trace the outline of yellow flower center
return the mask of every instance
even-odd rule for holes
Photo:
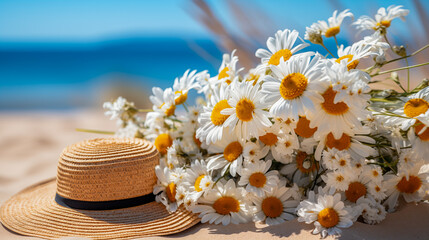
[[[229,68],[227,67],[226,67],[222,69],[220,73],[219,71],[218,78],[218,80],[222,80],[221,79],[229,77],[228,70],[229,72]]]
[[[200,186],[201,180],[205,177],[204,173],[203,175],[201,175],[198,177],[197,178],[194,184],[194,187],[197,192],[203,191],[202,190],[202,188]]]
[[[267,133],[264,135],[259,137],[259,140],[263,143],[268,146],[272,146],[276,144],[278,140],[278,139],[277,135],[276,135],[272,133]]]
[[[335,138],[332,133],[329,133],[326,138],[326,143],[325,141],[326,146],[330,149],[335,148],[341,151],[344,150],[348,149],[351,145],[351,140],[350,136],[344,133],[342,135],[340,139],[335,139]]]
[[[194,133],[193,138],[195,144],[199,147],[201,147],[202,142],[197,138],[196,137],[196,133]]]
[[[332,37],[336,35],[340,32],[340,27],[338,26],[334,26],[336,27],[332,27],[326,30],[325,37],[330,38],[328,37]]]
[[[176,187],[175,183],[171,182],[166,188],[166,194],[170,202],[176,202],[176,197],[175,199],[176,193]]]
[[[376,192],[380,192],[381,190],[382,189],[378,186],[375,186],[375,190]]]
[[[335,95],[336,97],[337,92],[332,89],[332,87],[329,87],[322,95],[323,99],[324,97],[324,101],[325,102],[321,103],[322,108],[329,114],[334,115],[339,115],[343,114],[347,112],[349,108],[347,104],[341,101],[341,102],[334,103]]]
[[[291,100],[301,96],[304,92],[306,89],[308,82],[307,78],[302,74],[300,73],[292,73],[286,76],[285,76],[280,85],[280,92],[283,98],[287,100]]]
[[[386,28],[390,27],[391,23],[391,20],[382,20],[381,22],[377,22],[376,25],[378,27],[382,26],[382,27]],[[373,29],[375,30],[378,28]]]
[[[232,107],[228,104],[227,100],[222,100],[218,102],[214,107],[211,114],[211,120],[214,125],[218,126],[223,124],[229,116],[230,115],[224,115],[220,113],[223,109],[230,108]]]
[[[336,177],[336,181],[338,182],[342,182],[344,179],[344,177],[340,175]]]
[[[404,112],[407,117],[413,118],[418,116],[421,114],[425,113],[429,108],[429,103],[423,99],[419,98],[415,98],[417,99],[411,99],[405,103],[404,108]]]
[[[278,51],[271,56],[268,62],[268,64],[275,65],[279,65],[280,61],[280,60],[283,56],[284,61],[285,61],[289,60],[292,55],[291,51],[288,49],[282,49]]]
[[[309,159],[307,159],[308,155],[306,152],[299,151],[296,156],[296,162],[298,170],[305,174],[308,174],[313,171],[319,168],[317,162],[313,162]]]
[[[224,215],[230,214],[232,212],[239,212],[240,208],[238,200],[232,197],[224,196],[225,197],[221,197],[214,202],[213,207],[215,211],[219,214]]]
[[[305,138],[309,138],[317,131],[317,127],[313,128],[309,128],[310,122],[305,116],[300,116],[299,120],[298,120],[296,128],[294,130],[296,134],[300,136]]]
[[[260,172],[257,172],[250,175],[249,180],[250,185],[251,185],[258,188],[264,187],[265,184],[267,179],[265,175],[264,174]]]
[[[242,98],[244,99],[239,100],[237,104],[236,105],[236,113],[238,118],[243,121],[251,121],[253,118],[253,112],[255,108],[254,103],[250,100],[246,98]]]
[[[349,62],[347,66],[348,70],[353,69],[355,69],[359,63],[359,60],[357,59],[353,61],[352,62],[353,56],[353,55],[348,54],[350,55],[345,55],[336,59],[336,62],[339,63],[344,59],[347,59],[348,63]]]
[[[419,133],[425,126],[421,121],[417,120],[416,123],[415,127],[415,131],[418,137],[423,141],[429,141],[429,128],[426,129],[423,133],[419,134]]]
[[[346,198],[351,202],[355,202],[361,197],[366,195],[367,191],[366,186],[359,182],[353,182],[349,184],[348,188],[345,192]]]
[[[175,94],[181,93],[180,94],[180,96],[176,98],[175,99],[175,105],[179,105],[184,103],[185,101],[186,103],[187,97],[187,93],[183,94],[182,95],[182,91],[176,91]]]
[[[167,117],[170,116],[174,115],[176,107],[175,105],[171,105],[168,109],[165,110],[165,113]],[[159,108],[162,108],[165,104],[164,102]]]
[[[232,162],[238,158],[242,153],[243,152],[243,148],[239,142],[235,141],[227,145],[227,146],[224,150],[224,157],[227,161]]]
[[[317,221],[324,227],[326,228],[330,228],[336,226],[339,222],[339,216],[337,212],[332,208],[326,208],[319,212]]]
[[[276,218],[280,216],[283,212],[283,205],[281,201],[281,200],[276,197],[266,197],[262,202],[261,206],[262,210],[267,217]]]
[[[339,161],[339,165],[343,167],[344,166],[347,164],[346,160],[342,159]]]
[[[159,135],[158,136],[155,140],[155,146],[157,149],[161,154],[165,154],[167,153],[167,149],[173,144],[173,140],[172,139],[168,133],[164,133]]]
[[[260,75],[254,74],[250,73],[248,79],[247,77],[246,81],[253,81],[253,84],[251,85],[255,86],[258,81],[260,77]]]
[[[397,190],[403,193],[411,194],[414,193],[419,190],[422,185],[422,182],[420,178],[416,176],[410,175],[408,181],[405,176],[400,180],[396,186]]]

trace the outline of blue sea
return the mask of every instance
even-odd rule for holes
[[[0,43],[0,110],[66,109],[81,107],[89,107],[95,103],[100,96],[100,91],[106,90],[106,86],[116,86],[127,85],[150,94],[152,86],[158,86],[164,88],[172,86],[174,79],[184,73],[187,69],[208,70],[212,73],[216,74],[221,61],[222,53],[213,41],[206,39],[187,39],[163,37],[157,38],[132,38],[89,43]],[[194,51],[195,47],[205,50],[208,57],[203,58]]]
[[[120,95],[125,96],[130,95],[132,101],[138,98],[140,94],[147,96],[140,98],[139,105],[150,106],[147,100],[153,86],[164,88],[171,87],[176,77],[180,77],[187,69],[208,70],[211,75],[216,75],[222,59],[222,52],[213,40],[205,39],[162,37],[138,37],[95,42],[73,43],[51,43],[47,42],[29,43],[8,43],[0,42],[0,111],[21,110],[58,110],[93,107],[101,109],[102,102],[112,100]],[[313,46],[305,49],[311,51],[324,50]],[[190,95],[190,99],[195,99],[196,93]],[[347,42],[340,38],[340,42]],[[329,46],[332,50],[336,46]],[[121,90],[115,92],[111,89]]]

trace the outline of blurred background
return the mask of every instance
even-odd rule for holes
[[[147,98],[153,86],[164,88],[172,86],[175,77],[181,76],[187,69],[207,70],[215,76],[222,60],[222,54],[236,48],[242,65],[248,69],[259,61],[254,55],[257,48],[265,47],[266,39],[279,29],[297,29],[303,38],[306,27],[319,20],[327,20],[335,9],[342,10],[348,8],[354,13],[355,19],[362,15],[374,16],[378,8],[395,4],[411,10],[406,22],[396,19],[389,30],[389,36],[395,44],[407,44],[409,54],[427,44],[429,37],[429,1],[376,1],[372,0],[346,1],[333,0],[319,1],[212,0],[171,0],[155,1],[127,0],[119,1],[105,0],[101,1],[77,0],[70,1],[54,0],[0,0],[0,111],[59,110],[101,108],[104,101],[114,100],[118,96],[124,96],[141,108],[151,108]],[[356,39],[361,39],[349,25],[352,21],[346,18],[339,36],[340,43],[346,44]],[[411,61],[410,64],[428,61],[427,51]],[[420,70],[416,78],[427,77],[427,68]],[[333,39],[328,39],[327,46],[335,50]],[[325,51],[321,48],[312,46],[312,50]]]

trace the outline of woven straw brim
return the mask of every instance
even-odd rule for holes
[[[156,202],[152,202],[139,206],[123,209],[99,211],[76,210],[58,205],[55,201],[56,185],[55,180],[51,180],[32,186],[20,192],[7,201],[0,209],[0,219],[4,226],[13,231],[24,235],[35,236],[48,239],[54,239],[62,237],[88,237],[92,239],[126,239],[173,234],[184,230],[198,223],[200,220],[196,215],[181,208],[174,213],[169,214],[166,210],[164,205]]]

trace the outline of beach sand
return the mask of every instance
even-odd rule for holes
[[[28,112],[0,113],[0,204],[4,203],[10,197],[24,188],[35,183],[55,177],[58,157],[62,150],[66,146],[85,139],[97,137],[104,137],[102,135],[78,132],[74,128],[82,128],[115,131],[115,122],[111,121],[100,112],[86,111],[75,111],[73,112]],[[397,212],[388,215],[385,221],[378,225],[369,225],[361,223],[356,223],[348,229],[344,229],[341,239],[429,239],[429,203],[426,201],[419,204],[412,204],[402,205]],[[271,227],[253,223],[238,225],[221,226],[217,225],[199,224],[181,233],[169,236],[167,238],[177,238],[201,240],[206,239],[263,239],[267,238],[274,239],[285,237],[292,239],[320,239],[319,235],[311,235],[313,226],[298,222],[295,220]],[[0,231],[0,239],[35,239],[35,238],[14,234],[1,226]],[[166,237],[156,237],[150,239],[163,239]],[[61,238],[65,239],[83,239],[81,238]]]

